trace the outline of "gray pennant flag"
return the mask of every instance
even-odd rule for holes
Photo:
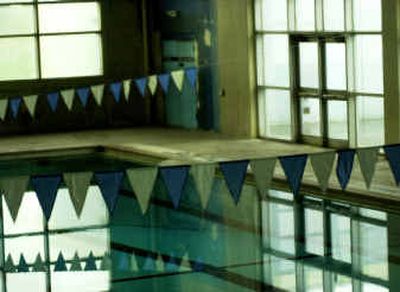
[[[61,91],[61,95],[69,111],[73,110],[72,109],[73,102],[75,94],[75,91],[72,89],[68,90],[65,90]]]
[[[268,158],[264,159],[256,159],[251,161],[250,164],[252,170],[254,175],[257,187],[259,192],[262,197],[266,197],[268,190],[270,187],[273,176],[276,163],[277,159],[275,158]]]
[[[24,96],[23,99],[26,106],[31,116],[34,117],[35,113],[36,106],[38,98],[38,95],[32,95],[28,96]]]
[[[100,266],[100,270],[104,271],[108,271],[111,270],[111,266],[112,266],[110,255],[107,253],[103,256]]]
[[[333,152],[328,152],[312,154],[309,155],[311,162],[312,167],[319,183],[322,190],[325,191],[327,190],[329,184],[329,180],[333,169],[334,159],[335,161],[336,152],[331,151]]]
[[[70,271],[82,271],[82,268],[79,256],[78,256],[77,252],[76,252],[72,260],[71,264]]]
[[[0,189],[4,194],[5,202],[6,200],[11,215],[14,221],[16,220],[18,213],[23,197],[28,185],[30,178],[29,176],[18,176],[16,177],[4,177],[0,178]]]
[[[130,80],[127,80],[123,81],[123,85],[125,98],[127,100],[129,100],[129,95],[130,93],[132,80],[128,79]]]
[[[371,148],[357,149],[356,151],[357,155],[360,165],[361,171],[367,187],[369,189],[375,172],[375,168],[378,157],[379,147],[375,147],[377,148]]]
[[[4,120],[6,113],[8,101],[7,99],[0,99],[0,119],[3,120]]]
[[[35,272],[46,272],[46,266],[42,259],[42,258],[39,252],[36,258],[35,262],[34,262],[32,271]]]
[[[101,106],[103,98],[104,92],[104,85],[96,85],[91,87],[91,90],[93,94],[93,96],[96,102],[99,106]]]
[[[5,272],[11,273],[16,272],[16,266],[14,264],[11,254],[8,254],[5,264],[4,269]]]
[[[78,173],[64,173],[64,181],[70,192],[70,196],[76,211],[78,217],[80,217],[85,201],[87,193],[93,173],[91,172],[82,172]]]
[[[148,167],[146,168],[136,168],[126,170],[127,176],[132,188],[135,193],[140,207],[143,214],[145,214],[148,208],[149,203],[152,192],[157,176],[158,168],[154,167]]]
[[[203,209],[206,209],[209,198],[211,194],[212,187],[215,175],[215,171],[217,166],[216,164],[199,164],[197,165],[192,165],[190,172],[193,178],[196,185],[197,190],[199,194],[201,202]]]

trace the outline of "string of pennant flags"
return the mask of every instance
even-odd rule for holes
[[[174,208],[178,208],[189,176],[192,178],[201,203],[202,208],[206,208],[212,192],[212,187],[217,170],[219,169],[234,202],[239,203],[243,186],[249,167],[254,175],[257,189],[260,195],[265,195],[270,188],[277,161],[279,161],[287,179],[288,185],[295,196],[299,194],[303,176],[307,161],[310,162],[321,189],[324,193],[328,188],[335,161],[336,161],[336,176],[343,191],[347,188],[352,173],[355,156],[358,158],[362,175],[368,188],[370,187],[374,174],[379,151],[381,147],[340,150],[318,153],[260,159],[219,162],[204,164],[134,168],[119,171],[105,172],[89,172],[65,173],[61,175],[4,177],[0,178],[0,187],[13,219],[16,220],[23,196],[29,185],[35,191],[40,205],[47,220],[50,218],[55,202],[58,190],[62,181],[69,190],[70,197],[76,212],[80,217],[89,187],[94,181],[98,186],[111,216],[115,209],[123,179],[126,179],[136,196],[139,207],[143,215],[147,212],[157,178],[162,179]],[[400,145],[382,146],[397,185],[400,183]]]
[[[105,84],[101,84],[57,91],[52,92],[45,94],[48,105],[52,112],[56,112],[61,98],[69,111],[72,111],[75,98],[78,98],[82,106],[86,108],[90,97],[92,96],[98,106],[102,105],[105,90],[108,89],[117,103],[119,103],[123,95],[128,101],[133,85],[135,86],[142,97],[146,96],[148,91],[153,97],[156,93],[159,86],[166,95],[168,92],[172,82],[178,91],[182,92],[185,81],[195,90],[196,89],[198,72],[197,68],[187,68],[157,75],[152,75],[135,79],[131,79]],[[18,96],[7,99],[0,99],[0,119],[4,121],[8,107],[13,118],[16,119],[20,110],[22,104],[24,103],[31,116],[34,118],[39,94],[36,95]]]

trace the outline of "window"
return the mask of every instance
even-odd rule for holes
[[[72,2],[54,0],[50,1],[38,0],[0,0],[0,81],[11,80],[24,80],[92,76],[103,75],[100,6],[98,1]]]
[[[384,143],[383,77],[382,20],[382,5],[381,0],[366,1],[362,0],[255,0],[255,7],[258,89],[259,135],[263,137],[330,146],[365,146],[380,145]]]

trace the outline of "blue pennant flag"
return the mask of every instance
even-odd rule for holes
[[[190,85],[191,85],[191,87],[195,89],[196,88],[196,84],[198,72],[197,68],[188,68],[190,69],[186,69],[186,75]]]
[[[92,252],[90,252],[89,256],[86,261],[86,264],[84,270],[87,271],[96,271],[97,269],[95,258]]]
[[[191,263],[192,267],[192,270],[196,272],[199,272],[204,270],[204,264],[201,258],[202,257],[197,257],[195,261]]]
[[[90,88],[89,87],[85,87],[83,88],[77,89],[77,94],[84,108],[85,108],[88,102],[90,92]]]
[[[244,161],[224,162],[220,162],[220,168],[222,172],[226,182],[228,188],[236,204],[239,202],[242,189],[247,171],[249,160],[242,160]]]
[[[55,264],[54,271],[56,272],[60,272],[67,271],[67,269],[66,265],[65,260],[61,252],[60,252],[58,256],[57,260]]]
[[[128,253],[122,252],[118,252],[118,257],[117,270],[122,271],[130,271],[130,256]]]
[[[96,173],[95,176],[97,182],[101,190],[104,199],[107,205],[110,214],[112,214],[115,208],[120,188],[122,181],[123,176],[123,172],[110,172],[106,173]]]
[[[156,269],[155,259],[150,255],[145,259],[144,265],[143,263],[143,268],[141,268],[145,271],[155,271]]]
[[[22,100],[22,98],[20,97],[15,97],[10,100],[10,105],[13,118],[16,119],[19,111]]]
[[[111,92],[114,98],[117,103],[120,101],[122,88],[122,83],[120,82],[116,82],[109,85],[110,89]]]
[[[298,195],[306,164],[307,160],[307,155],[296,155],[294,156],[280,157],[280,162],[287,178],[289,185],[294,195]]]
[[[383,147],[387,158],[396,183],[398,186],[400,183],[400,145],[392,145],[388,146]]]
[[[166,73],[167,74],[162,74],[158,76],[159,82],[165,94],[168,93],[170,81],[170,74]]]
[[[169,195],[175,208],[178,208],[184,187],[188,176],[189,168],[188,166],[181,166],[179,167],[166,167],[160,168],[160,171]]]
[[[24,257],[23,254],[21,254],[18,266],[17,267],[17,271],[20,273],[24,273],[29,272],[29,266],[28,266]]]
[[[165,270],[168,272],[177,272],[179,268],[177,261],[175,257],[174,253],[172,253],[167,263],[165,263]]]
[[[32,184],[34,189],[36,193],[40,204],[47,220],[49,220],[55,201],[58,189],[62,179],[61,176],[38,176],[32,178]]]
[[[355,150],[350,149],[348,150],[339,150],[338,153],[338,158],[336,171],[337,177],[343,191],[346,188],[351,176],[353,165],[355,153]]]
[[[135,78],[135,83],[139,91],[143,98],[145,96],[146,92],[147,83],[147,79],[145,76],[144,78],[136,79]]]
[[[57,107],[60,96],[59,92],[52,92],[54,93],[49,93],[47,96],[48,103],[52,111],[55,112],[57,109]]]

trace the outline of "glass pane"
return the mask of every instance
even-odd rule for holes
[[[315,1],[313,0],[297,0],[296,3],[296,26],[298,31],[311,31],[315,30]]]
[[[358,146],[365,146],[384,145],[384,102],[383,98],[372,97],[362,96],[358,96],[357,99],[356,115],[357,119],[357,140]]]
[[[300,64],[300,83],[301,87],[312,88],[318,88],[319,84],[318,55],[318,44],[314,42],[302,42],[299,44]]]
[[[327,81],[326,79],[328,89],[339,90],[346,90],[347,86],[346,75],[346,47],[344,43],[326,43],[326,67]]]
[[[345,26],[344,25],[345,16],[344,15],[344,1],[342,0],[325,0],[323,1],[324,7],[323,6],[324,14],[324,29],[327,31],[343,31]]]
[[[31,3],[35,1],[31,0],[0,0],[0,4],[7,3]]]
[[[351,264],[351,238],[350,219],[347,217],[335,214],[331,215],[332,253],[332,257],[337,260],[346,262]]]
[[[332,139],[336,139],[347,140],[348,138],[348,131],[347,108],[347,101],[339,101],[333,100],[335,101],[328,101],[328,137]]]
[[[35,39],[32,37],[18,37],[14,38],[0,38],[0,80],[9,80],[34,79],[38,78],[37,56],[36,43]]]
[[[279,288],[288,291],[296,291],[296,270],[295,263],[296,262],[272,256],[270,258],[270,262],[266,262],[266,265],[270,270],[272,280],[272,284],[275,288]]]
[[[84,35],[73,35],[51,36],[45,36],[41,37],[41,60],[42,74],[44,78],[66,77],[83,76],[90,76],[101,75],[103,70],[102,65],[102,51],[101,38],[99,34],[86,34]]]
[[[354,30],[359,31],[381,31],[382,27],[382,17],[381,0],[353,0],[354,27]]]
[[[386,219],[387,221],[387,213],[381,211],[364,208],[359,208],[359,214],[362,216],[371,218],[385,221]]]
[[[315,292],[319,291],[322,292],[323,290],[323,274],[321,269],[314,268],[309,266],[304,266],[304,273],[305,287],[305,291],[311,291]]]
[[[33,5],[13,5],[9,6],[0,6],[0,35],[7,35],[14,34],[12,35],[21,34],[30,34],[35,32],[35,22]]]
[[[362,292],[388,292],[389,290],[388,288],[384,287],[369,283],[365,282],[363,282],[362,285]]]
[[[351,292],[353,291],[352,286],[352,279],[349,277],[344,276],[339,274],[333,274],[332,277],[333,278],[332,283],[334,289],[332,290],[335,292]]]
[[[275,203],[270,203],[269,207],[269,213],[270,217],[269,220],[270,224],[269,228],[270,244],[271,249],[281,251],[287,253],[294,254],[295,250],[294,245],[294,218],[293,207],[281,204]]]
[[[303,135],[316,136],[321,136],[320,113],[320,103],[318,99],[314,98],[301,98],[301,122],[302,120],[301,130]]]
[[[259,97],[259,113],[260,135],[266,137],[289,140],[291,139],[291,124],[292,126],[291,117],[290,92],[285,90],[277,90],[270,89],[266,90],[261,90]]]
[[[262,35],[257,38],[257,51],[258,85],[267,85],[274,86],[289,87],[289,40],[287,35]]]
[[[324,256],[324,250],[323,227],[323,217],[322,212],[310,209],[305,209],[305,231],[306,251],[310,253],[319,255]]]
[[[287,0],[256,0],[256,28],[260,30],[274,30],[287,31]]]
[[[383,56],[382,51],[382,37],[378,35],[359,35],[354,37],[354,45],[355,51],[354,55],[355,61],[355,86],[357,92],[379,93],[383,93],[383,67],[382,60]]]
[[[99,4],[95,2],[93,3],[74,3],[52,4],[39,4],[39,25],[41,33],[70,32],[96,31],[100,30],[101,25]]]

